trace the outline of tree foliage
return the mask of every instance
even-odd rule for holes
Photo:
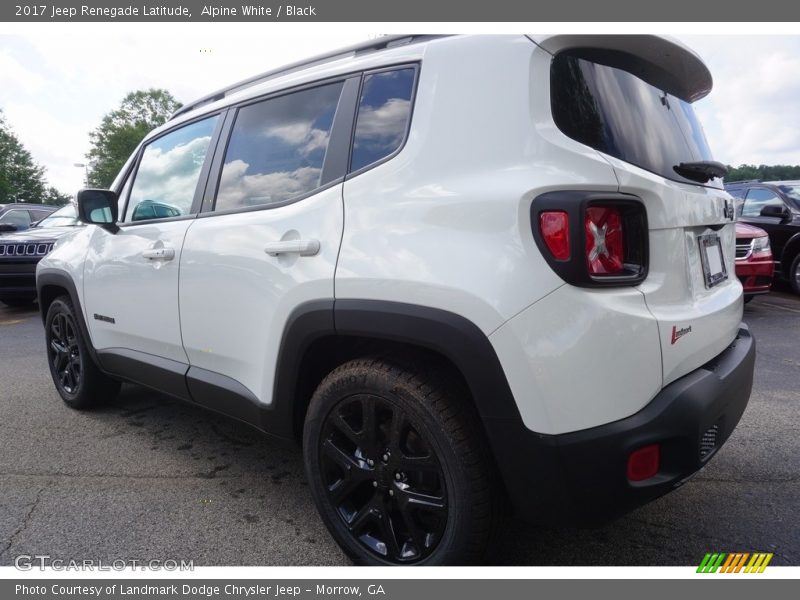
[[[733,167],[729,166],[729,172],[725,177],[726,183],[731,183],[736,181],[753,180],[773,181],[788,180],[795,180],[800,179],[800,165],[753,165],[743,164],[737,167]]]
[[[148,132],[164,123],[174,111],[182,105],[165,89],[148,89],[129,93],[122,101],[119,107],[104,116],[99,126],[90,133],[91,148],[87,156],[92,166],[88,178],[90,186],[108,188],[128,158]]]
[[[44,168],[35,163],[29,151],[24,147],[6,121],[0,109],[0,204],[19,202],[42,203],[46,194],[44,175]]]

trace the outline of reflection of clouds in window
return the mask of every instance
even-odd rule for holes
[[[373,152],[390,152],[400,145],[405,132],[407,119],[410,109],[410,100],[398,98],[390,98],[383,105],[376,108],[368,106],[363,108],[359,114],[357,132],[357,139],[355,147],[370,146]]]
[[[322,169],[334,115],[343,84],[336,83],[265,100],[242,108],[238,112],[226,154],[215,206],[215,210],[222,210],[277,203],[302,195],[318,187],[321,179]]]
[[[245,207],[273,203],[296,196],[317,187],[321,173],[321,169],[316,167],[302,167],[290,172],[278,172],[247,174],[249,165],[241,160],[235,160],[226,164],[220,181],[219,198],[224,200],[224,207]]]
[[[126,221],[130,221],[134,216],[138,219],[172,216],[190,213],[196,187],[218,117],[214,116],[187,125],[162,136],[146,146],[134,178],[127,210]],[[143,206],[137,213],[136,206],[146,201],[149,205]]]
[[[363,167],[376,162],[390,155],[401,146],[407,128],[411,107],[411,97],[414,79],[414,69],[407,68],[370,75],[365,78],[362,94],[359,105],[351,166],[351,171],[355,171]]]
[[[133,205],[145,200],[151,200],[174,206],[184,213],[188,212],[192,202],[199,172],[202,166],[211,137],[207,136],[194,139],[187,143],[170,148],[150,147],[144,153],[131,196]]]
[[[327,147],[329,135],[327,131],[320,129],[314,127],[311,121],[286,124],[271,127],[266,130],[266,136],[278,138],[280,140],[297,148],[298,152],[303,155],[307,156],[317,150],[323,150]]]

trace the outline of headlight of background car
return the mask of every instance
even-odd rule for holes
[[[767,235],[762,237],[758,237],[753,239],[753,243],[752,256],[765,256],[771,254],[769,237]]]

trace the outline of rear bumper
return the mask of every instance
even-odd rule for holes
[[[508,465],[500,464],[511,499],[521,516],[540,520],[544,511],[548,520],[555,518],[572,522],[597,523],[619,516],[676,488],[708,462],[734,430],[746,407],[751,392],[755,357],[755,341],[743,325],[734,342],[712,361],[667,386],[643,409],[630,417],[608,424],[577,432],[552,436],[542,436],[529,431],[522,443],[515,444],[513,477],[510,482]],[[656,443],[661,445],[661,468],[652,479],[635,483],[627,480],[626,469],[629,454],[640,447]],[[705,433],[707,443],[713,436],[713,444],[701,452],[701,442]],[[495,447],[504,444],[489,433]],[[514,435],[509,427],[503,434]],[[486,428],[491,431],[499,422]],[[510,453],[501,451],[501,457]]]
[[[36,288],[35,277],[38,260],[31,262],[11,261],[7,261],[0,262],[0,298],[31,297],[36,297]]]

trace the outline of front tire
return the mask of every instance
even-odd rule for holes
[[[109,378],[98,369],[89,353],[87,343],[79,327],[76,312],[69,297],[61,296],[53,301],[49,306],[45,322],[45,327],[48,361],[51,376],[59,394],[67,405],[76,409],[85,409],[113,399],[118,393],[121,386],[120,382]]]
[[[800,295],[800,252],[793,260],[791,264],[788,278],[790,286],[793,292]]]
[[[317,388],[310,403],[304,430],[304,451],[307,477],[319,512],[336,541],[355,563],[379,565],[416,564],[466,564],[481,561],[499,522],[500,494],[494,467],[476,411],[462,388],[425,365],[414,365],[392,359],[372,358],[350,361],[333,370]]]

